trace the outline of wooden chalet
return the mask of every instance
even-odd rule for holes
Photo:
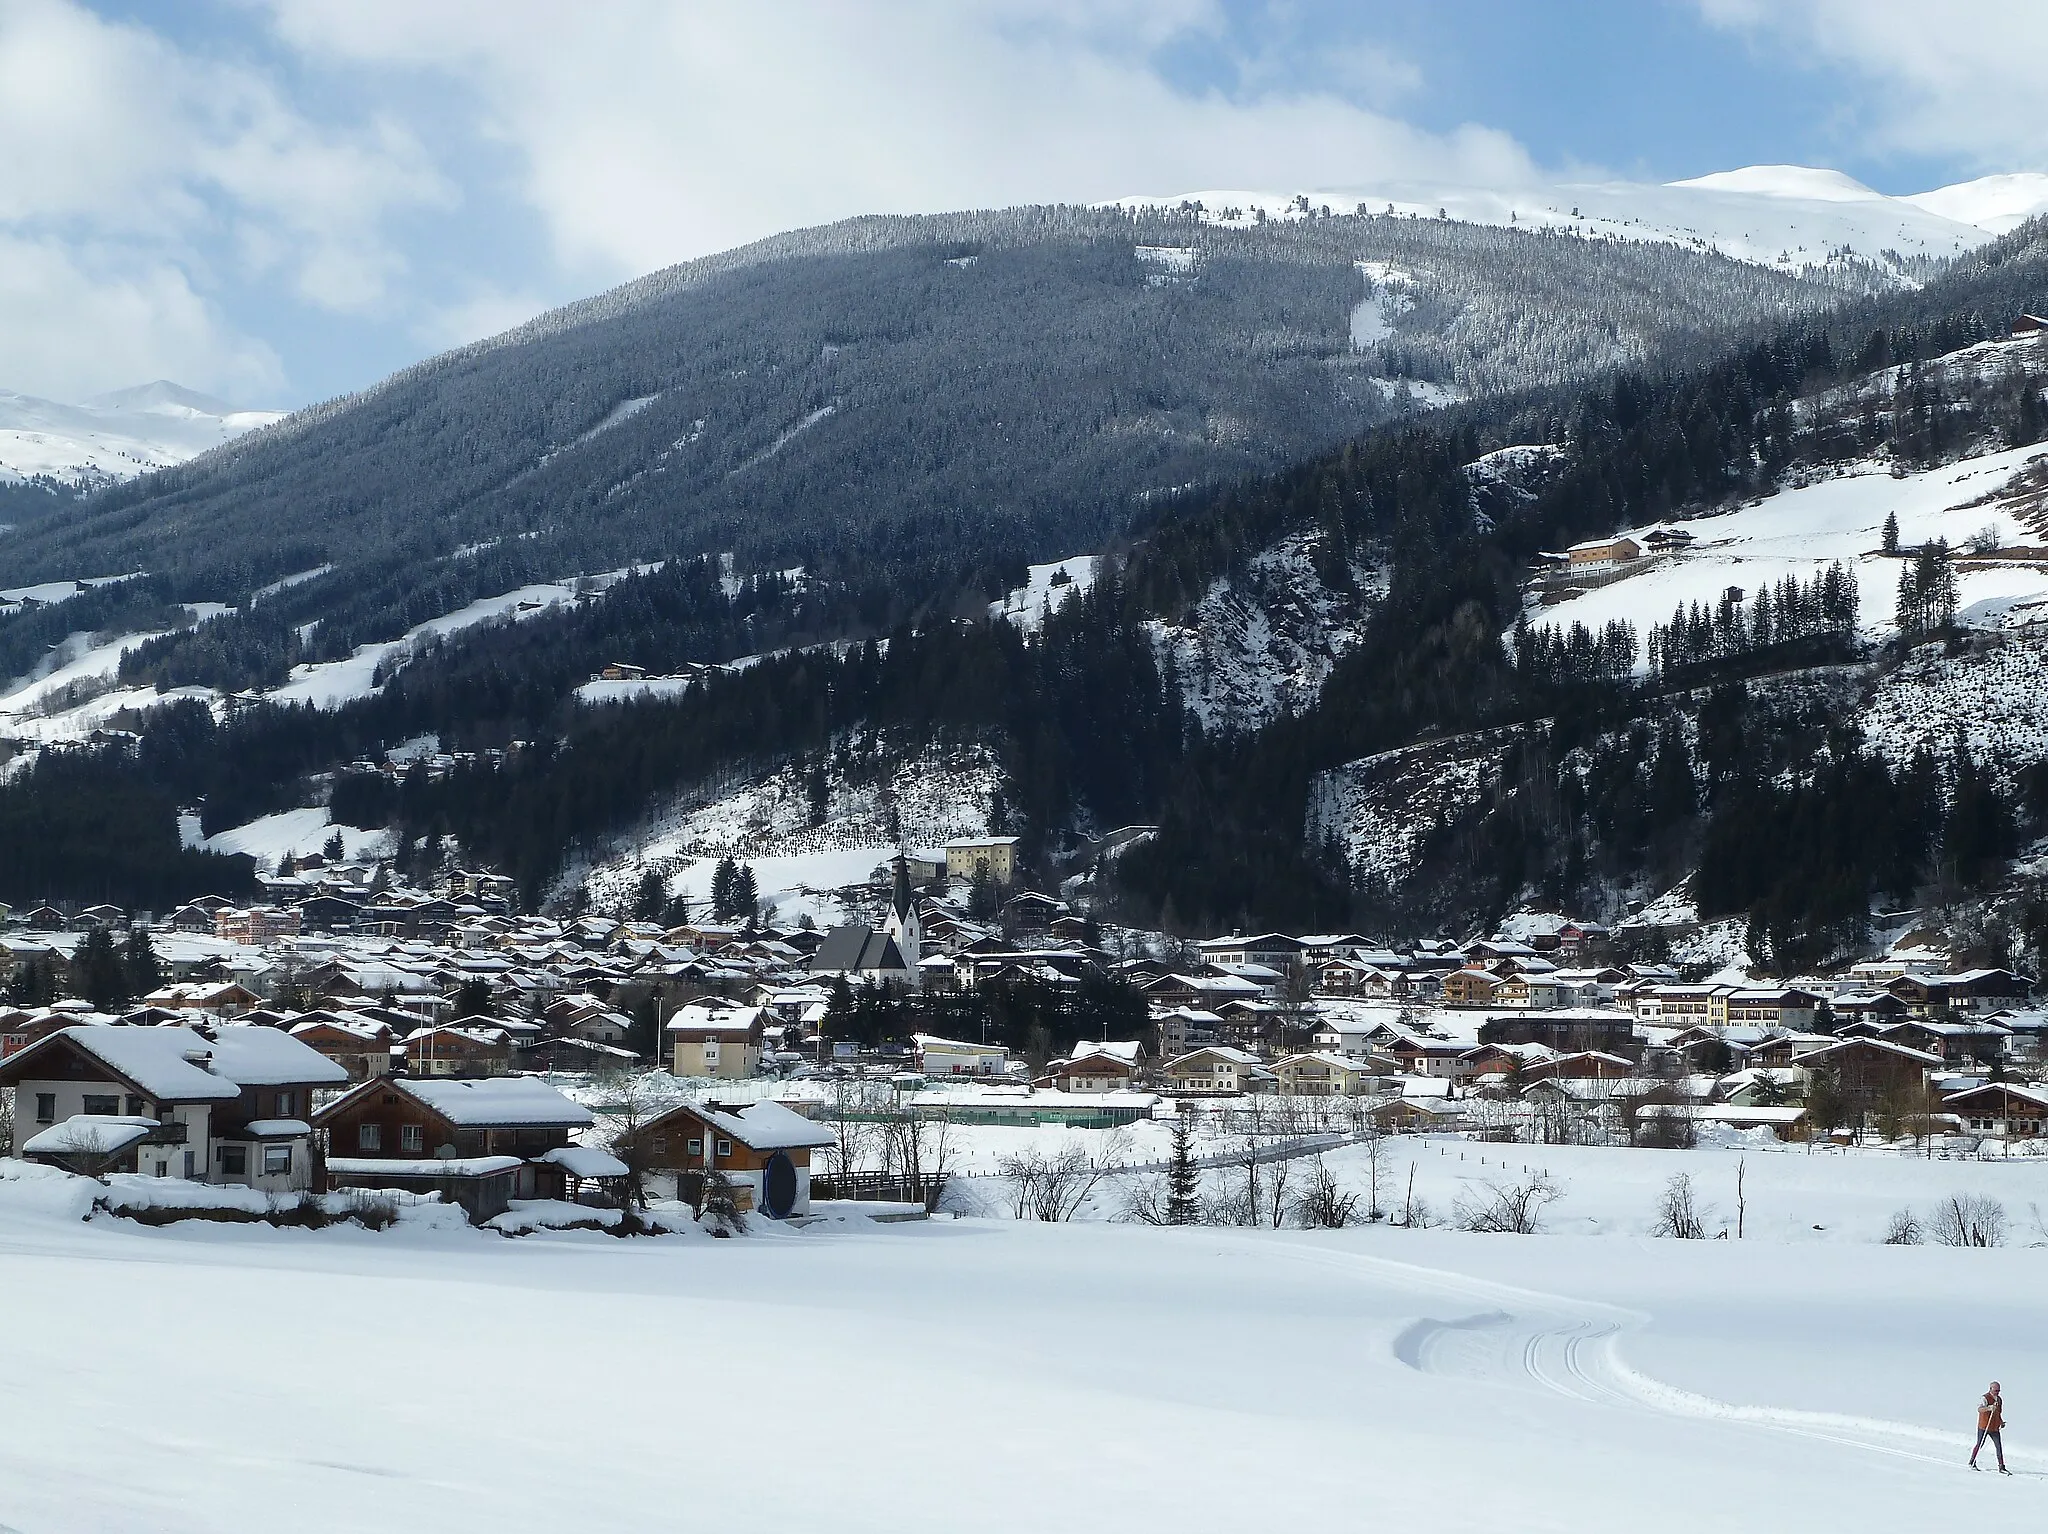
[[[776,1102],[764,1101],[735,1106],[706,1101],[679,1104],[646,1123],[622,1141],[622,1152],[648,1168],[655,1176],[673,1180],[675,1196],[701,1207],[707,1173],[715,1170],[729,1179],[742,1209],[781,1219],[810,1213],[811,1152],[834,1145],[835,1133]]]

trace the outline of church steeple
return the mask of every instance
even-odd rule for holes
[[[905,855],[900,847],[893,861],[893,890],[890,913],[885,930],[895,939],[906,965],[915,970],[921,956],[921,924],[918,918]]]

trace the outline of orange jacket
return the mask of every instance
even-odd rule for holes
[[[2002,1431],[2004,1423],[2002,1397],[1987,1394],[1983,1399],[1978,1409],[1977,1418],[1979,1431],[1990,1432]]]

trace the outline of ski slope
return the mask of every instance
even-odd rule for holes
[[[1748,1534],[1760,1527],[1891,1529],[2026,1523],[2040,1514],[2048,1454],[2021,1439],[2048,1356],[2033,1314],[2038,1253],[1470,1236],[1375,1229],[1322,1234],[968,1221],[879,1226],[857,1219],[724,1241],[498,1234],[404,1224],[382,1233],[80,1222],[72,1194],[34,1177],[0,1182],[0,1276],[12,1316],[0,1413],[0,1477],[9,1528],[53,1534],[147,1527],[165,1534],[227,1534],[280,1525],[301,1533],[421,1526],[451,1533],[704,1527],[746,1534],[814,1527],[899,1534],[1038,1534],[1049,1526],[1204,1534],[1267,1527],[1634,1534],[1645,1528]],[[1995,1373],[2013,1398],[2013,1481],[1962,1467],[1974,1397]],[[137,1381],[176,1383],[143,1409]]]

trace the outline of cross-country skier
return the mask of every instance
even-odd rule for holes
[[[1977,1433],[1969,1464],[1973,1470],[1978,1469],[1977,1458],[1987,1436],[1996,1450],[2000,1474],[2010,1474],[2004,1460],[2002,1442],[2002,1429],[2005,1424],[2000,1382],[1993,1381],[1980,1402],[1977,1413]]]

